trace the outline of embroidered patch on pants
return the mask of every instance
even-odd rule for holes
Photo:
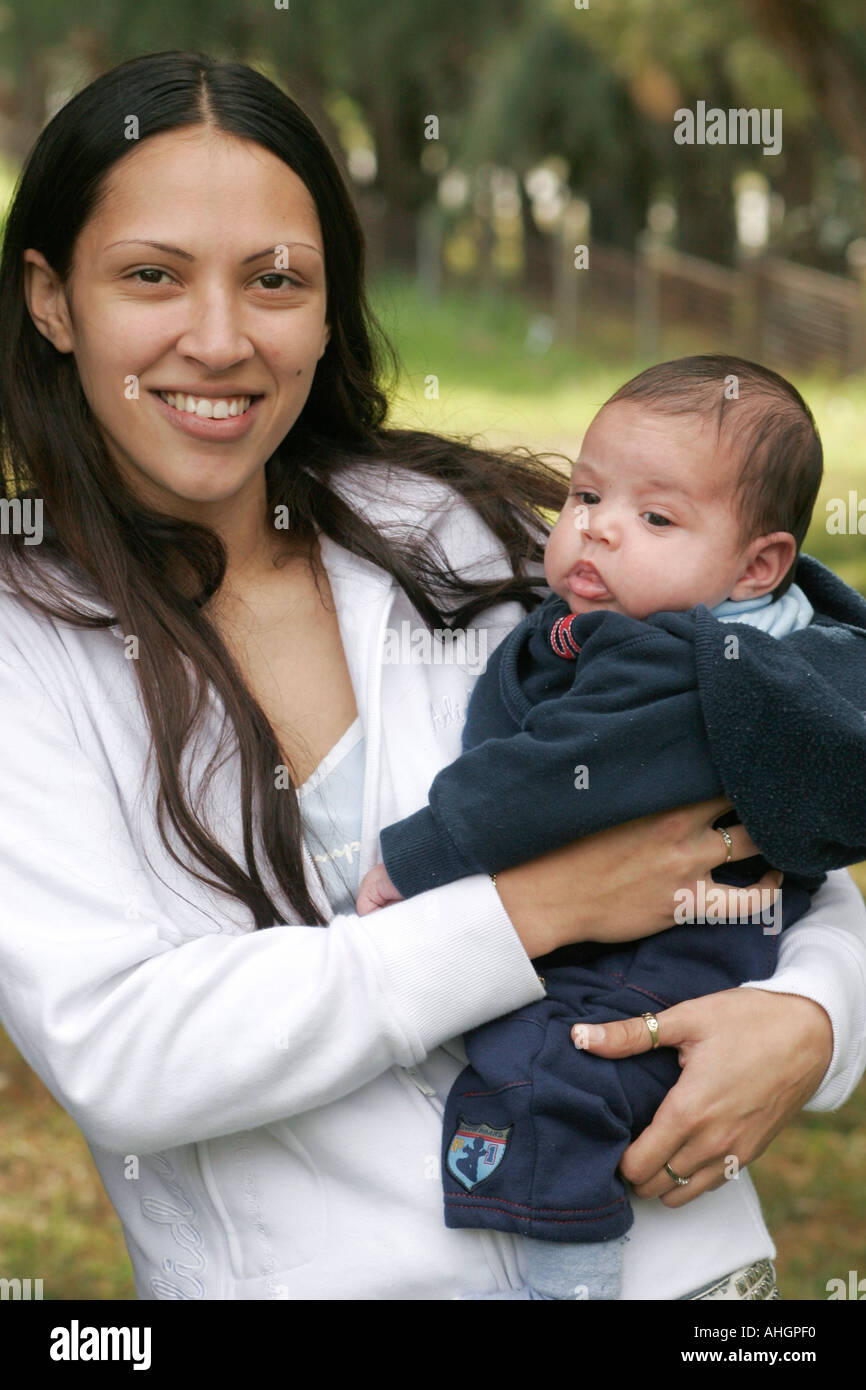
[[[449,1145],[447,1159],[447,1169],[467,1190],[471,1190],[493,1174],[504,1159],[510,1137],[514,1127],[496,1128],[484,1123],[475,1124],[460,1114],[457,1127]]]

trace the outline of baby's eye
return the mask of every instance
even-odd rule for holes
[[[641,515],[643,515],[650,519],[650,524],[654,526],[659,525],[663,527],[675,524],[668,518],[652,512],[646,512]]]
[[[569,495],[579,500],[586,505],[599,501],[598,495],[592,492],[583,490],[570,491]]]

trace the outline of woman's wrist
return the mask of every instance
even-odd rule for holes
[[[750,983],[741,987],[764,997],[771,996],[785,1002],[779,1009],[779,1016],[787,1033],[797,1041],[797,1048],[805,1058],[810,1059],[811,1074],[815,1078],[812,1090],[803,1100],[804,1106],[821,1085],[833,1056],[834,1046],[834,1033],[831,1019],[826,1009],[818,1002],[807,996],[774,988],[770,981],[759,984]]]
[[[514,929],[530,959],[541,958],[565,943],[565,938],[556,930],[555,919],[546,907],[542,894],[528,895],[525,890],[526,876],[521,874],[519,865],[516,869],[501,870],[490,876]],[[572,942],[578,939],[576,933],[570,933],[567,939]]]

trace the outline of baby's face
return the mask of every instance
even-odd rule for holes
[[[734,508],[734,468],[725,443],[718,441],[715,419],[691,415],[672,415],[654,411],[637,402],[623,401],[604,406],[589,427],[571,477],[570,495],[548,541],[544,558],[548,584],[577,613],[607,608],[639,619],[661,610],[684,610],[700,603],[710,607],[730,597],[743,597],[733,591],[748,562]]]

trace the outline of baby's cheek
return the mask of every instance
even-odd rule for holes
[[[555,590],[562,587],[565,576],[576,558],[577,540],[577,532],[570,536],[561,518],[554,528],[548,541],[545,552],[544,567],[548,584]]]

